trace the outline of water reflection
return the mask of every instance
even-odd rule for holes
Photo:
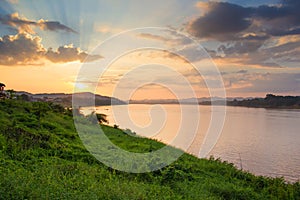
[[[226,119],[221,136],[216,145],[210,154],[214,156],[233,163],[237,166],[254,173],[258,175],[263,175],[275,177],[279,177],[284,176],[287,181],[296,181],[300,179],[300,110],[281,110],[254,108],[232,107],[227,107]],[[181,117],[179,105],[162,105],[165,110],[165,116],[155,116],[155,109],[162,109],[158,107],[151,107],[151,105],[130,105],[129,108],[131,120],[136,124],[135,128],[125,120],[116,121],[113,116],[111,107],[107,106],[97,107],[97,112],[107,114],[109,119],[110,125],[118,124],[121,128],[129,128],[141,135],[147,136],[151,133],[153,138],[169,143],[176,135],[180,125]],[[210,106],[199,106],[200,116],[198,127],[197,135],[188,151],[194,155],[198,155],[204,137],[208,129],[209,124],[211,121],[212,111]],[[194,123],[192,119],[198,111],[191,109],[189,112],[190,121]],[[165,119],[164,123],[153,123],[158,126],[151,126],[151,122],[153,122],[154,118],[161,120]],[[184,127],[180,127],[187,132],[191,131],[189,124]],[[148,113],[151,108],[153,113]],[[185,105],[189,110],[189,105]],[[218,112],[217,108],[214,112]]]

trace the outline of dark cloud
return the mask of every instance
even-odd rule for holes
[[[299,13],[300,4],[298,0],[283,0],[279,5],[264,5],[257,7],[246,7],[224,2],[213,2],[201,3],[205,5],[206,13],[202,16],[189,23],[188,30],[195,36],[201,38],[213,38],[222,41],[235,40],[250,31],[255,33],[256,35],[263,33],[266,35],[275,36],[289,35],[300,34],[300,11]]]
[[[13,28],[17,30],[21,33],[25,32],[30,33],[34,33],[34,31],[31,27],[38,27],[43,30],[56,31],[62,31],[76,33],[74,30],[56,21],[46,21],[42,19],[38,21],[35,21],[29,20],[25,18],[20,17],[18,13],[11,13],[13,14],[0,15],[0,23],[4,25],[8,26],[8,28]]]
[[[24,18],[20,18],[18,14],[19,13],[12,13],[14,14],[0,15],[0,23],[4,25],[8,26],[8,28],[19,30],[17,31],[20,32],[34,33],[31,26],[36,26],[37,23],[33,21],[28,20]]]
[[[280,36],[295,35],[299,35],[300,33],[300,28],[297,28],[288,30],[272,29],[267,32],[273,36]]]
[[[240,74],[245,74],[249,72],[246,70],[240,70],[235,73]]]
[[[55,63],[63,63],[70,62],[74,61],[87,62],[93,61],[102,58],[98,55],[90,55],[82,51],[78,48],[72,46],[68,46],[60,47],[55,51],[52,49],[46,50],[41,43],[41,38],[37,36],[33,36],[27,33],[20,33],[16,35],[7,35],[0,38],[0,65],[4,65],[8,66],[15,65],[32,65],[39,64],[43,63],[43,60],[49,60]]]
[[[258,7],[254,9],[253,8],[253,13],[254,17],[262,18],[266,20],[271,20],[281,18],[287,16],[289,14],[289,10],[287,9],[282,9],[282,7],[277,6],[273,6],[263,5]]]
[[[240,40],[241,41],[236,41],[232,43],[230,43],[225,46],[226,45],[221,45],[218,49],[218,51],[222,51],[223,53],[227,55],[238,54],[242,54],[254,52],[258,50],[264,43],[264,41],[256,40],[250,40],[246,41]]]
[[[227,90],[231,92],[248,93],[290,93],[299,94],[300,90],[300,73],[293,74],[289,73],[252,73],[254,74],[240,75],[243,77],[224,77],[225,81],[231,83],[227,85]]]
[[[27,34],[17,34],[19,35],[11,36],[7,35],[1,38],[0,39],[0,65],[9,65],[28,64],[32,64],[36,62],[39,58],[43,56],[44,50],[40,43],[41,38],[37,37],[33,37]]]
[[[290,62],[300,62],[300,56],[299,58],[300,52],[300,41],[296,41],[298,42],[289,42],[284,44],[269,48],[264,50],[267,54],[272,55],[272,58],[276,60],[279,60],[283,62],[285,61]]]
[[[228,38],[232,38],[235,34],[240,32],[248,28],[251,24],[251,20],[248,19],[252,9],[248,8],[244,8],[244,7],[229,3],[221,2],[208,2],[208,12],[204,15],[193,21],[189,24],[188,29],[194,36],[201,38],[216,38],[222,40],[227,40]]]
[[[292,62],[295,63],[296,67],[300,65],[297,64],[300,62],[300,37],[298,41],[293,41],[287,42],[266,48],[262,48],[255,51],[251,51],[245,52],[241,51],[239,52],[240,48],[227,47],[224,52],[226,55],[224,59],[227,59],[230,63],[230,59],[234,60],[242,65],[258,65],[266,67],[284,68],[288,64],[289,67],[292,67]],[[247,48],[243,49],[246,50]]]
[[[300,0],[281,0],[278,4],[268,5],[264,5],[256,7],[245,7],[230,3],[224,2],[209,2],[199,3],[204,14],[196,19],[190,22],[187,28],[189,32],[200,39],[205,38],[213,39],[223,43],[217,48],[217,55],[222,55],[222,57],[237,61],[241,64],[257,65],[275,67],[282,67],[276,59],[283,61],[297,62],[300,54],[299,44],[299,40],[295,40],[288,42],[285,38],[285,44],[277,43],[276,38],[294,36],[300,37],[300,11],[299,13],[300,4]]]
[[[38,26],[42,28],[41,29],[45,30],[54,31],[60,30],[68,32],[77,33],[77,32],[70,28],[64,25],[59,22],[55,21],[49,21],[39,20],[38,22]]]
[[[217,51],[206,48],[203,49],[208,53],[208,55],[212,58],[219,58],[219,54],[218,56]]]

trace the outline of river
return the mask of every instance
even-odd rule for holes
[[[220,137],[215,137],[216,143],[206,157],[213,156],[232,163],[237,167],[255,174],[273,177],[284,177],[286,181],[294,182],[300,179],[300,110],[287,110],[237,107],[226,107],[226,117],[220,133]],[[112,106],[105,106],[97,107],[95,111],[108,115],[109,125],[117,124],[123,129],[128,128],[141,135],[157,139],[168,144],[173,139],[180,128],[185,133],[189,133],[196,130],[196,136],[193,140],[191,145],[186,151],[199,157],[199,152],[203,143],[204,137],[207,132],[209,125],[214,119],[213,113],[222,111],[224,107],[220,107],[213,109],[209,106],[183,105],[183,109],[190,114],[182,116],[182,109],[179,104],[157,106],[138,104],[130,104],[132,105]],[[129,116],[124,115],[124,110],[128,110]],[[200,116],[198,121],[196,114]],[[196,127],[194,123],[198,123]],[[217,122],[222,124],[222,121]]]

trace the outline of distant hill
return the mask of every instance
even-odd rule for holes
[[[200,98],[188,98],[179,100],[173,99],[153,99],[135,100],[130,100],[129,103],[132,104],[180,104],[202,104],[204,105],[211,104],[211,102],[216,102],[217,104],[222,102],[231,101],[235,99],[240,100],[252,99],[252,97],[245,98],[241,97],[232,98],[212,97],[204,97]]]
[[[72,105],[72,98],[74,94],[78,102],[82,106],[90,106],[85,102],[88,100],[95,100],[95,106],[110,105],[119,105],[126,104],[125,102],[113,97],[104,96],[87,92],[81,93],[70,94],[60,93],[48,93],[32,94],[27,92],[21,91],[14,93],[18,96],[28,101],[41,101],[57,103],[67,107],[71,107]]]
[[[264,108],[273,108],[296,109],[300,109],[300,96],[278,96],[271,94],[267,94],[265,98],[257,98],[249,97],[245,98],[241,97],[232,98],[232,97],[228,98],[214,97],[205,97],[196,99],[194,98],[190,98],[178,100],[174,99],[159,99],[151,100],[153,99],[137,100],[132,100],[128,102],[131,104],[184,104],[188,104],[211,105],[216,105],[239,106],[245,107]]]
[[[227,101],[227,105],[232,106],[254,107],[257,108],[274,108],[293,109],[300,109],[300,96],[278,96],[271,94],[267,94],[265,98],[257,98],[245,100],[237,101],[239,100]]]
[[[95,101],[95,106],[110,105],[138,104],[190,104],[209,105],[213,104],[216,105],[239,106],[245,107],[264,108],[275,108],[296,109],[300,109],[300,96],[282,96],[270,94],[267,94],[265,98],[257,98],[249,97],[245,98],[241,97],[231,98],[212,97],[194,98],[190,98],[178,100],[174,99],[155,99],[135,100],[131,100],[127,102],[121,100],[113,97],[104,96],[87,92],[82,93],[76,93],[74,94],[77,100],[77,103],[83,106],[91,106],[87,102]],[[66,107],[72,107],[72,94],[58,93],[47,93],[33,94],[23,91],[19,91],[14,94],[28,101],[41,101],[57,103]]]

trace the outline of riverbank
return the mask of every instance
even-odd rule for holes
[[[0,104],[0,150],[1,154],[0,161],[0,171],[2,179],[0,181],[0,199],[52,199],[56,198],[63,199],[150,199],[283,199],[300,199],[300,183],[286,184],[283,179],[277,178],[276,179],[258,176],[238,170],[231,164],[213,159],[200,159],[185,153],[174,163],[160,170],[149,173],[133,174],[117,171],[110,168],[97,161],[84,147],[74,128],[72,113],[62,107],[50,103],[38,102],[28,102],[16,100],[2,100]],[[123,149],[136,152],[149,152],[161,148],[165,144],[144,138],[132,137],[118,129],[102,125],[111,141]]]
[[[256,175],[260,175],[274,177],[284,177],[285,181],[294,182],[300,179],[300,148],[299,124],[300,114],[299,110],[271,109],[239,107],[208,106],[182,105],[174,104],[157,106],[141,104],[128,104],[130,105],[112,106],[103,106],[92,108],[82,108],[82,112],[87,114],[93,111],[107,115],[107,119],[110,125],[118,124],[120,128],[124,129],[129,128],[139,134],[146,136],[152,134],[151,138],[170,144],[177,135],[183,135],[194,131],[190,123],[194,124],[199,123],[200,128],[195,132],[196,136],[191,145],[187,151],[195,156],[199,156],[200,149],[203,148],[203,136],[207,134],[213,134],[208,132],[209,124],[213,121],[211,117],[219,114],[222,110],[226,109],[226,116],[219,139],[214,147],[210,152],[208,156],[213,156],[227,162],[234,163],[236,167],[246,170]],[[127,109],[130,114],[130,120],[126,120],[122,115],[115,113],[121,113],[126,114]],[[182,118],[182,114],[181,110],[188,113],[188,117]],[[195,120],[200,113],[200,121]],[[157,123],[166,120],[164,125]],[[167,113],[167,117],[163,119],[164,113]],[[181,132],[177,133],[180,127]],[[147,115],[150,111],[152,115]],[[179,126],[181,118],[183,120]]]

